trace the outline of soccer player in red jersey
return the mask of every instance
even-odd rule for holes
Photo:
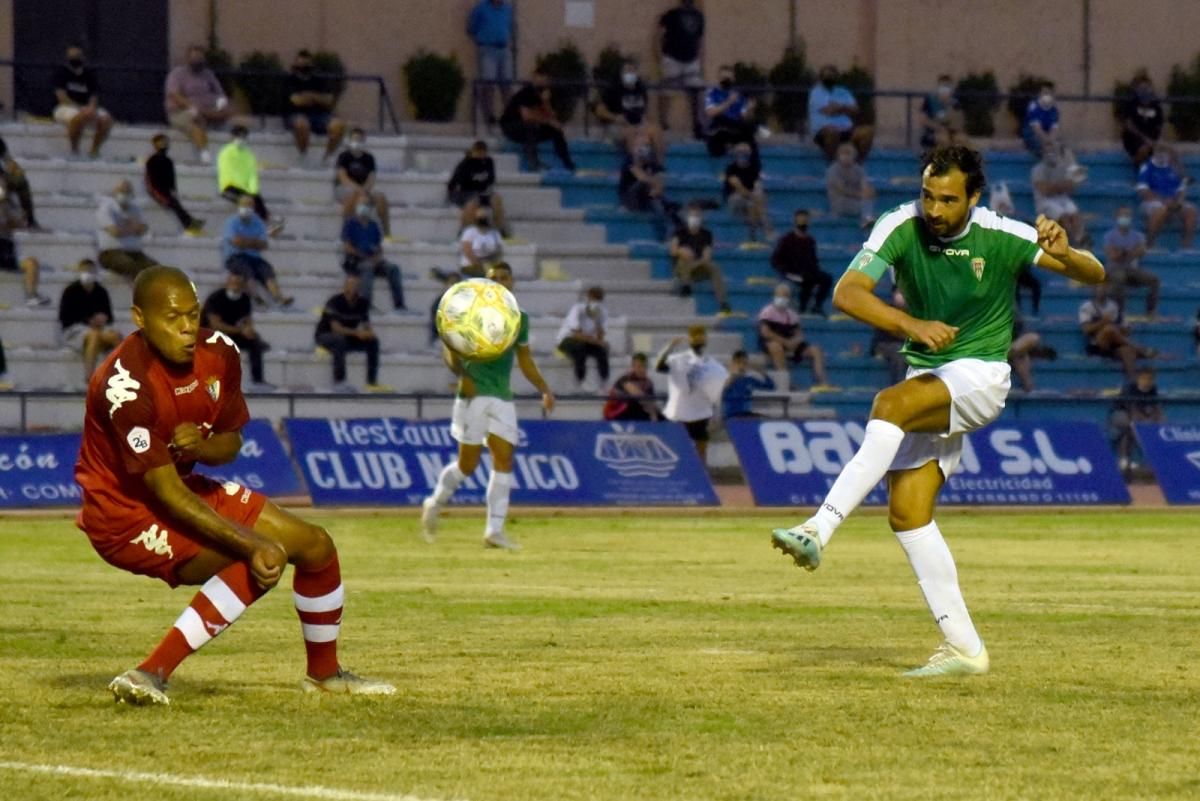
[[[132,317],[139,330],[127,337],[95,372],[88,388],[81,451],[75,475],[84,493],[77,522],[103,560],[130,572],[158,578],[170,585],[203,585],[161,642],[139,666],[116,677],[108,686],[118,701],[135,704],[167,704],[166,681],[181,661],[220,633],[279,581],[287,563],[294,564],[293,591],[307,652],[305,690],[355,694],[393,694],[394,687],[343,671],[336,655],[344,595],[336,547],[326,531],[283,510],[258,493],[231,482],[220,483],[191,472],[195,464],[220,465],[234,460],[242,445],[240,429],[250,418],[242,393],[239,350],[224,334],[199,327],[200,306],[193,284],[180,269],[158,266],[140,272],[134,285]]]

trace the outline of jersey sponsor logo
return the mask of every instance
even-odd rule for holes
[[[140,544],[148,551],[158,556],[165,556],[174,559],[173,549],[168,541],[168,530],[164,528],[160,529],[158,524],[153,524],[132,540],[131,544]]]
[[[213,331],[207,340],[205,340],[206,344],[212,344],[221,343],[233,349],[240,354],[240,350],[234,341],[227,335],[219,331]]]
[[[133,378],[127,369],[122,365],[121,360],[117,359],[114,365],[115,371],[108,381],[105,396],[110,404],[110,418],[126,403],[137,398],[137,391],[141,386],[140,382]]]
[[[970,256],[970,252],[969,249],[963,248],[945,248],[942,252],[947,256]]]
[[[220,396],[221,384],[220,380],[213,377],[206,379],[206,390],[210,397],[214,402],[218,402]]]
[[[189,394],[196,390],[199,385],[198,379],[194,379],[190,384],[184,386],[176,387],[174,390],[174,395],[179,396]]]
[[[979,257],[971,258],[971,266],[977,281],[981,281],[986,262],[985,258]]]
[[[150,435],[148,431],[145,427],[138,426],[131,429],[128,433],[126,438],[129,446],[136,453],[140,454],[149,450],[150,446]]]

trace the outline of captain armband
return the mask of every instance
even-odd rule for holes
[[[877,282],[891,268],[889,264],[872,251],[864,249],[857,254],[849,265],[848,270],[864,273]]]

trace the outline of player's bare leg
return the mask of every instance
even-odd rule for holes
[[[422,501],[422,535],[427,542],[432,543],[436,541],[436,534],[440,509],[449,501],[460,484],[467,476],[473,474],[478,467],[482,452],[482,444],[473,444],[459,443],[458,458],[444,467],[439,476],[438,481],[433,492]]]
[[[489,451],[492,457],[492,469],[486,492],[487,520],[484,536],[484,547],[517,550],[521,547],[508,538],[504,530],[512,487],[513,452],[514,448],[513,444],[495,435],[489,435],[487,441]]]
[[[988,671],[989,661],[986,649],[972,622],[959,586],[956,567],[950,551],[933,517],[938,494],[945,480],[937,461],[930,461],[921,467],[889,473],[889,523],[905,551],[929,608],[944,637],[943,644],[924,665],[905,674],[914,677],[980,674]]]
[[[842,470],[816,514],[804,523],[791,529],[775,529],[772,535],[772,546],[791,556],[798,565],[812,571],[819,565],[821,552],[828,543],[836,529],[888,472],[907,432],[944,433],[949,429],[951,397],[948,387],[942,380],[930,374],[923,374],[883,390],[876,395],[863,442],[858,451]]]

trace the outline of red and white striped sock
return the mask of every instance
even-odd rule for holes
[[[307,672],[310,677],[320,680],[334,675],[338,669],[337,646],[344,599],[344,590],[341,582],[339,561],[336,552],[330,562],[316,570],[296,568],[294,572],[293,585],[294,603],[301,622],[307,656]]]
[[[140,670],[155,674],[165,681],[186,657],[203,646],[239,618],[245,609],[266,592],[253,580],[246,562],[235,562],[207,580],[161,642],[139,667]]]

